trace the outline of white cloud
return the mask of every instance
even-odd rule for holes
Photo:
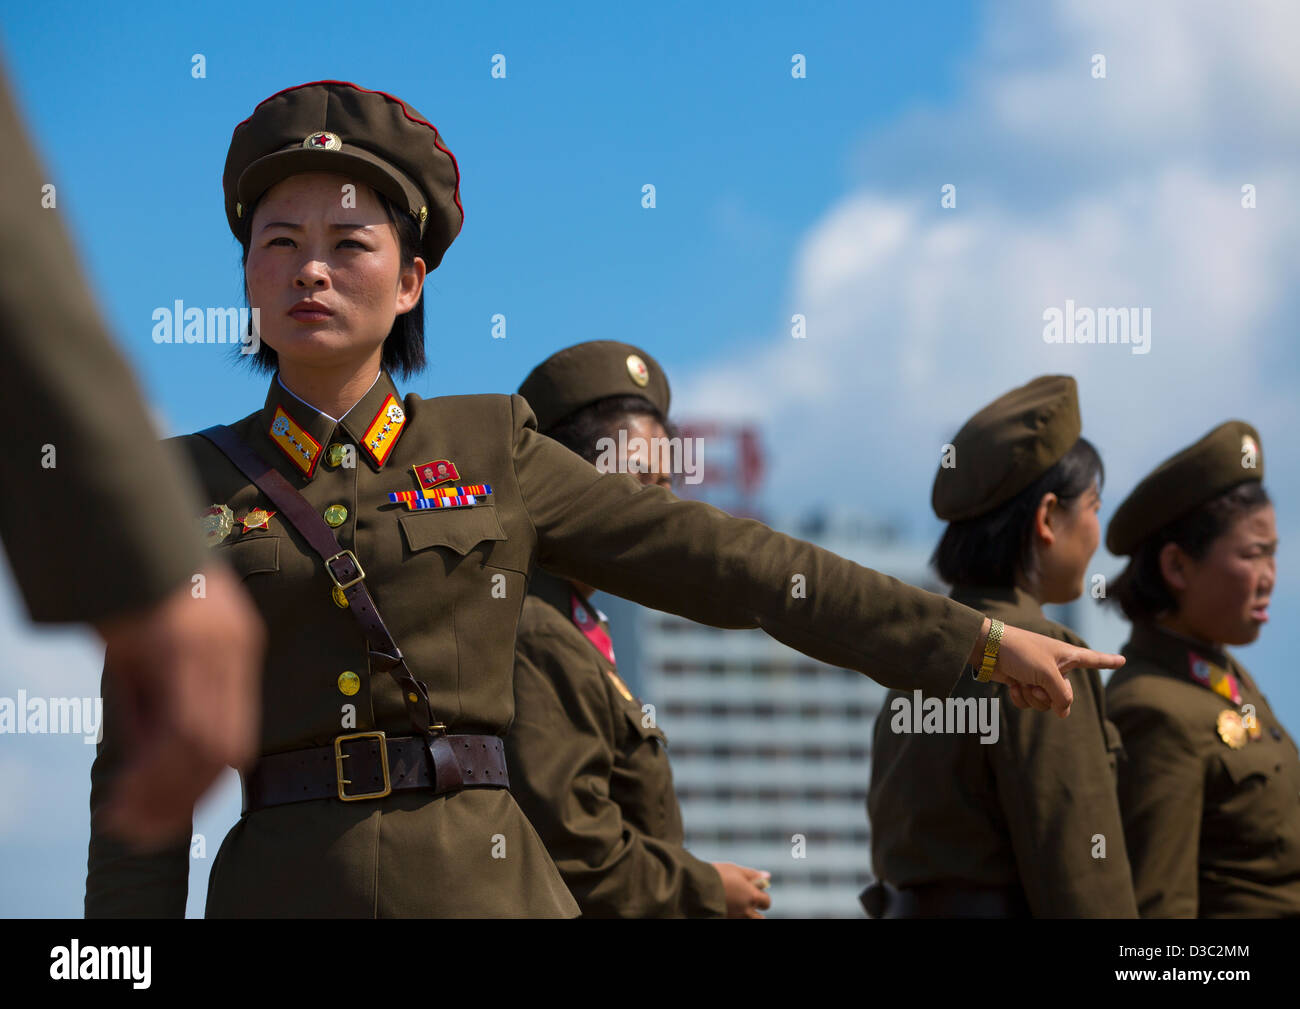
[[[881,513],[924,512],[940,446],[975,408],[1038,373],[1065,372],[1079,377],[1086,434],[1099,444],[1108,463],[1112,503],[1155,462],[1221,420],[1245,414],[1268,435],[1290,435],[1298,357],[1292,341],[1300,224],[1291,194],[1299,182],[1291,148],[1300,133],[1300,67],[1281,40],[1300,36],[1300,7],[1281,5],[1062,3],[995,11],[966,72],[970,87],[952,108],[914,111],[860,148],[872,180],[845,194],[812,225],[794,258],[788,310],[743,362],[734,356],[679,383],[682,415],[744,417],[762,422],[769,451],[769,492],[821,473],[832,479],[822,498],[852,498]],[[1127,346],[1050,346],[1042,340],[1042,312],[1070,298],[1079,306],[1151,308],[1152,352],[1135,356]],[[1270,483],[1300,490],[1300,476],[1280,465],[1270,466]],[[939,208],[939,185],[957,185],[957,210]],[[807,339],[791,338],[788,316],[807,315]],[[1107,80],[1091,78],[1092,53],[1107,55]],[[1258,210],[1241,208],[1241,185],[1257,186]]]

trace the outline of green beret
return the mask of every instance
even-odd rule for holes
[[[1147,537],[1205,503],[1246,481],[1263,481],[1264,463],[1258,432],[1247,422],[1232,420],[1219,425],[1193,444],[1163,462],[1140,482],[1118,508],[1108,526],[1106,544],[1111,553],[1122,556],[1132,554]]]
[[[649,354],[632,345],[614,341],[591,341],[572,346],[554,354],[536,367],[517,390],[526,399],[536,415],[539,429],[544,432],[575,411],[598,400],[614,396],[638,395],[649,401],[667,419],[671,390],[663,370]]]
[[[948,522],[978,517],[1009,501],[1058,462],[1080,437],[1081,424],[1075,379],[1069,375],[1042,376],[994,400],[969,419],[953,440],[954,453],[943,460],[934,480],[931,506],[938,517]]]
[[[225,209],[232,232],[239,238],[247,230],[249,210],[268,189],[294,173],[324,171],[353,177],[385,195],[421,226],[421,255],[429,271],[437,267],[463,224],[457,163],[434,127],[410,105],[388,94],[337,81],[319,81],[286,89],[264,100],[233,132],[223,175]]]

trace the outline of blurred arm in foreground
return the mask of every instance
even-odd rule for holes
[[[6,395],[0,397],[0,423],[9,439],[0,461],[0,533],[32,620],[40,622],[87,622],[96,627],[114,655],[112,666],[143,733],[116,785],[117,798],[108,812],[126,839],[150,844],[188,823],[194,802],[227,764],[240,764],[252,756],[257,732],[258,666],[263,640],[260,622],[235,578],[207,558],[191,516],[198,515],[196,484],[157,438],[134,378],[106,333],[53,200],[53,189],[33,150],[0,67],[0,135],[6,138],[5,156],[0,161],[0,231],[8,237],[0,250],[0,349],[4,354]],[[204,567],[205,593],[194,599],[190,586]]]

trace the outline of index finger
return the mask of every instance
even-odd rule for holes
[[[1084,648],[1076,648],[1066,659],[1061,662],[1059,668],[1063,671],[1076,668],[1115,669],[1122,667],[1126,661],[1124,656],[1116,654],[1099,652]]]

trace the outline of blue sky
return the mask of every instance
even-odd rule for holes
[[[430,369],[405,387],[423,395],[510,390],[551,351],[583,339],[616,338],[646,347],[670,372],[679,415],[738,417],[760,424],[768,451],[767,501],[797,485],[808,503],[891,518],[920,542],[938,534],[927,501],[940,445],[984,402],[1039,373],[1077,374],[1086,432],[1109,467],[1103,521],[1143,472],[1223,419],[1240,415],[1260,427],[1283,540],[1273,625],[1242,656],[1293,731],[1300,728],[1300,688],[1286,676],[1300,636],[1288,616],[1300,602],[1286,544],[1296,540],[1300,477],[1293,448],[1300,355],[1294,336],[1300,217],[1295,205],[1300,77],[1288,48],[1298,17],[1283,3],[1129,5],[1105,3],[918,4],[571,5],[562,13],[531,4],[415,5],[394,25],[353,3],[94,6],[55,3],[3,15],[6,63],[105,312],[170,434],[235,419],[261,406],[266,380],[230,364],[229,347],[157,346],[149,339],[156,306],[241,304],[238,247],[225,225],[219,184],[230,131],[263,97],[292,84],[333,77],[400,94],[438,126],[462,170],[466,227],[425,289]],[[54,788],[0,779],[0,913],[78,915],[84,874],[86,754],[66,755]],[[1068,299],[1087,306],[1150,306],[1155,321],[1151,352],[1043,344],[1041,312]],[[0,682],[6,695],[52,664],[70,691],[94,691],[99,676],[93,646],[73,635],[22,629],[9,602],[0,640],[16,661]],[[790,340],[790,316],[807,316],[808,340]],[[1239,206],[1243,183],[1258,186],[1258,210]],[[957,185],[957,208],[939,208],[939,186]],[[791,54],[807,55],[808,78],[791,79]],[[0,771],[25,767],[0,740]],[[491,340],[490,318],[506,315],[508,339]],[[657,186],[657,208],[641,209],[642,184]],[[493,54],[506,55],[507,79],[490,76]],[[1090,75],[1094,53],[1107,55],[1107,78]],[[1102,550],[1093,567],[1112,575],[1119,565]],[[193,54],[206,57],[206,79],[191,77]]]
[[[348,3],[249,6],[242,18],[226,4],[203,11],[51,7],[5,19],[5,45],[23,105],[31,119],[107,310],[170,424],[183,432],[260,406],[264,382],[226,368],[223,348],[158,348],[149,342],[152,309],[180,298],[193,305],[240,304],[238,249],[225,224],[219,186],[230,132],[263,97],[292,84],[333,77],[400,94],[437,125],[461,166],[466,227],[426,289],[430,371],[408,388],[426,395],[513,389],[533,365],[555,349],[586,338],[617,338],[648,346],[673,373],[727,353],[743,354],[745,335],[779,310],[790,250],[810,221],[847,182],[849,140],[913,100],[944,97],[971,18],[964,4],[939,19],[920,10],[864,20],[850,4],[827,5],[811,20],[778,3],[700,14],[684,3],[611,13],[605,4],[577,5],[566,17],[526,4],[419,5],[398,30]],[[807,50],[813,71],[805,81],[790,78],[790,57]],[[507,315],[508,339],[491,341],[488,319],[497,312]],[[655,211],[640,208],[641,186],[650,181],[659,192]],[[194,53],[207,57],[207,79],[190,78]],[[506,55],[506,80],[489,76],[495,53]],[[332,29],[339,42],[311,42]]]

